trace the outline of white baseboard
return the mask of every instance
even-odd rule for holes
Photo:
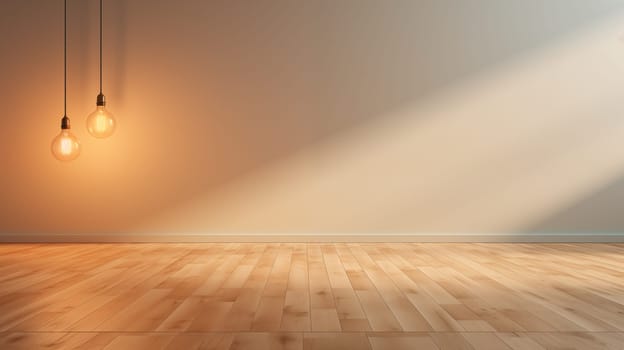
[[[480,242],[517,243],[527,243],[531,242],[542,243],[567,242],[624,243],[624,233],[592,234],[588,233],[554,234],[401,234],[293,234],[202,234],[195,233],[188,234],[117,234],[0,234],[0,243],[138,243],[161,242],[181,243],[204,242],[457,242],[476,243]]]

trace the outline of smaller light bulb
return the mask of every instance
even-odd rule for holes
[[[97,138],[105,138],[110,136],[114,133],[116,125],[116,121],[114,117],[110,112],[105,109],[105,103],[104,96],[100,94],[97,99],[97,105],[96,110],[87,117],[87,128],[89,133],[93,136]]]
[[[70,130],[69,120],[66,116],[63,119],[61,132],[53,140],[51,146],[51,150],[55,158],[61,161],[70,161],[76,159],[80,154],[81,146],[80,148],[80,143],[75,135],[72,134]]]

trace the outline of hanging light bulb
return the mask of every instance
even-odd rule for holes
[[[114,133],[116,126],[116,121],[112,113],[105,109],[106,104],[105,97],[102,92],[102,25],[103,7],[102,0],[100,0],[100,60],[99,64],[100,72],[99,70],[100,78],[99,83],[100,90],[96,102],[96,110],[87,117],[87,128],[89,133],[96,138],[105,138],[110,136]]]
[[[97,138],[105,138],[111,136],[115,130],[116,122],[114,117],[105,107],[105,99],[104,95],[100,93],[97,97],[96,110],[90,114],[87,118],[87,128],[89,133],[93,136]]]
[[[52,152],[56,159],[63,161],[70,161],[75,159],[79,156],[80,152],[80,143],[75,135],[70,131],[71,127],[69,118],[65,115],[62,120],[61,131],[57,136],[53,139],[51,147]]]
[[[61,132],[53,140],[51,146],[51,150],[55,158],[61,161],[70,161],[76,159],[80,153],[80,143],[76,137],[70,130],[71,129],[70,120],[67,116],[67,1],[64,0],[64,115],[61,122]]]

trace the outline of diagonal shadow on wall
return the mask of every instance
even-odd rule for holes
[[[598,234],[605,233],[622,233],[624,226],[624,177],[619,177],[613,181],[600,187],[592,193],[587,194],[575,202],[565,204],[557,211],[541,219],[529,224],[522,228],[521,232],[560,233],[582,233],[589,234],[594,233]]]

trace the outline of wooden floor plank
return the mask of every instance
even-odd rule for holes
[[[439,350],[439,348],[430,336],[426,333],[415,334],[415,333],[404,333],[400,334],[386,334],[370,335],[369,338],[372,350],[409,350],[413,349],[432,350]]]
[[[303,349],[308,350],[342,350],[346,349],[353,350],[371,350],[371,348],[369,340],[365,333],[329,333],[315,332],[313,333],[305,333],[303,337],[304,341],[304,345]]]
[[[303,350],[303,339],[302,334],[298,333],[235,333],[230,349],[231,350]]]

